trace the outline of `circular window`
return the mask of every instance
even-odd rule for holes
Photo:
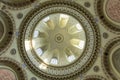
[[[23,21],[20,28],[20,33],[21,33],[18,39],[18,44],[19,50],[23,59],[24,59],[26,63],[33,72],[37,74],[37,75],[46,79],[64,79],[64,80],[73,78],[81,73],[83,73],[87,71],[91,66],[94,62],[96,58],[96,55],[98,52],[100,44],[99,43],[99,32],[97,26],[89,12],[87,11],[81,6],[73,2],[72,3],[68,1],[48,1],[39,6],[31,11],[26,17]]]

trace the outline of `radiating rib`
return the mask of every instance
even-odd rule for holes
[[[41,58],[45,63],[49,64],[53,56],[54,55],[50,52],[52,51],[47,50],[47,52],[46,50],[42,56],[41,54]]]
[[[83,49],[85,45],[85,41],[77,39],[71,39],[70,42],[72,45],[80,49]]]
[[[46,21],[46,23],[49,28],[50,29],[54,30],[55,26],[53,20],[49,19],[51,20]]]
[[[44,51],[42,52],[45,52],[49,50],[49,44],[47,44],[43,46],[40,48]]]
[[[69,47],[65,49],[65,52],[67,56],[69,56],[73,54]]]
[[[56,58],[57,60],[57,65],[59,61],[58,62],[59,54],[59,50],[57,48],[51,51],[52,55],[53,53],[53,58]],[[50,63],[52,64],[51,61]]]
[[[62,14],[60,15],[59,26],[62,28],[66,27],[67,23],[69,19],[69,16],[64,14]]]
[[[48,36],[48,34],[44,32],[39,32],[39,36],[37,37],[42,38],[47,38]]]
[[[52,15],[51,14],[50,19],[53,20],[54,25],[56,26],[54,27],[58,27],[59,23],[60,14],[55,14],[57,15]]]
[[[67,56],[65,52],[61,50],[59,54],[59,64],[60,66],[68,63]]]
[[[70,16],[66,26],[68,29],[73,25],[77,24],[78,22],[71,17]]]
[[[45,46],[47,43],[46,39],[42,38],[34,38],[32,41],[33,46],[32,44],[32,46],[36,49],[40,47]]]
[[[82,27],[80,31],[76,26],[77,25],[74,25],[72,26],[68,29],[68,31],[71,35],[72,34],[78,33],[82,31],[83,31]]]
[[[71,34],[71,39],[78,39],[85,40],[86,36],[85,38],[85,34],[84,31],[82,31],[77,33]]]
[[[58,58],[60,51],[59,53],[59,49],[56,49],[52,50],[52,52],[54,55],[52,56]]]
[[[39,22],[37,25],[35,30],[36,30],[40,31],[45,32],[49,30],[45,22]]]
[[[78,48],[77,48],[71,44],[67,45],[69,46],[69,50],[71,51],[71,55],[75,55],[73,56],[78,57],[82,54],[79,53],[82,53],[82,50]]]

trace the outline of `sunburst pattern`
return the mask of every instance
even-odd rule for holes
[[[48,16],[39,21],[33,32],[32,41],[32,47],[34,50],[37,56],[39,56],[40,59],[47,64],[54,66],[63,66],[68,65],[76,60],[81,56],[85,46],[86,40],[85,32],[80,22],[73,17],[67,14],[60,13],[57,13],[49,15]]]

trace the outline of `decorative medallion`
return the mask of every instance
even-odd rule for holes
[[[10,6],[11,7],[16,7],[16,8],[25,6],[29,5],[35,1],[36,0],[0,0],[2,2],[6,5]]]
[[[108,0],[106,4],[106,12],[109,17],[113,20],[117,22],[120,22],[120,0]]]
[[[7,69],[0,69],[0,80],[17,80],[16,77],[16,76],[11,70]]]
[[[89,76],[85,77],[86,78],[82,80],[106,80],[104,77],[96,75],[92,76]]]
[[[11,41],[12,40],[13,32],[14,25],[13,24],[13,19],[9,16],[7,16],[9,15],[4,12],[0,10],[0,52],[7,48]]]
[[[60,1],[54,0],[56,1],[48,1],[44,3],[43,3],[36,8],[29,12],[29,13],[23,21],[20,28],[20,35],[18,39],[18,46],[22,57],[31,70],[35,73],[40,77],[44,78],[46,80],[52,79],[55,80],[63,79],[64,80],[71,79],[73,80],[73,78],[81,73],[85,73],[92,65],[96,59],[96,56],[98,52],[100,46],[99,42],[100,44],[99,30],[97,25],[94,21],[94,20],[88,11],[86,10],[81,6],[74,2],[66,1]]]
[[[105,26],[106,27],[108,27],[106,28],[113,32],[117,34],[120,34],[120,14],[119,16],[120,12],[120,1],[118,0],[96,0],[96,4],[95,2],[96,7],[95,5],[97,13],[102,22]]]
[[[106,47],[103,58],[103,64],[106,74],[114,80],[119,80],[120,79],[119,74],[120,76],[120,67],[119,63],[120,59],[119,60],[120,54],[119,55],[120,51],[120,38],[116,38],[112,40],[106,45]]]
[[[27,80],[26,73],[25,72],[20,65],[20,64],[12,59],[4,57],[0,57],[0,80]]]

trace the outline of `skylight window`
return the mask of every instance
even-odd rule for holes
[[[39,49],[36,49],[37,54],[40,56],[44,53],[43,52],[41,48],[37,48]]]
[[[47,17],[42,20],[45,22],[46,22],[51,18]]]
[[[73,55],[72,55],[68,57],[68,61],[71,62],[75,60],[75,56]]]
[[[58,59],[56,58],[52,58],[51,60],[51,64],[58,64]]]
[[[33,35],[34,38],[38,37],[39,33],[39,31],[35,31]]]
[[[78,24],[76,24],[76,28],[80,31],[82,30],[82,25]]]

